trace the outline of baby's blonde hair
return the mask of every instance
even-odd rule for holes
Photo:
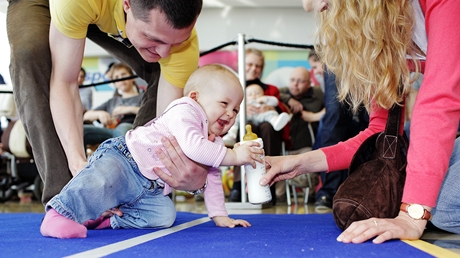
[[[192,91],[201,91],[203,90],[208,91],[219,90],[217,89],[213,89],[214,85],[211,81],[217,76],[226,76],[238,80],[238,76],[228,67],[224,65],[218,64],[209,64],[201,67],[194,71],[188,80],[184,88],[184,96],[186,96]]]
[[[317,36],[317,51],[323,63],[336,75],[340,100],[349,102],[355,112],[362,102],[369,111],[372,99],[381,107],[388,109],[395,103],[401,102],[404,94],[410,89],[411,78],[407,62],[407,54],[415,61],[415,47],[411,38],[414,25],[413,9],[410,0],[330,0],[328,10],[321,12],[321,20]],[[404,86],[401,92],[399,88],[401,82]],[[416,61],[416,68],[418,71],[418,65]]]

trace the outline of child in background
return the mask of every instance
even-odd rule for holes
[[[273,127],[274,131],[279,131],[284,128],[291,118],[290,114],[284,112],[280,114],[275,110],[270,110],[258,114],[248,115],[247,120],[255,125],[259,125],[263,122],[269,122]],[[263,104],[275,107],[277,107],[279,102],[277,98],[273,96],[264,95],[264,90],[260,85],[256,84],[251,84],[246,87],[246,101],[250,104],[255,106],[259,106]],[[239,127],[237,122],[230,129],[227,134],[223,138],[226,146],[232,146],[235,144]]]
[[[238,78],[233,72],[221,65],[207,65],[198,69],[192,74],[184,88],[184,97],[173,101],[162,115],[120,137],[110,139],[101,144],[88,161],[88,165],[67,184],[60,193],[49,201],[46,206],[46,214],[40,229],[42,235],[58,238],[85,238],[87,233],[87,228],[139,228],[170,227],[175,220],[176,212],[174,204],[168,196],[172,188],[163,182],[153,171],[158,168],[166,169],[155,154],[155,150],[163,147],[161,140],[164,136],[174,135],[185,154],[194,161],[210,167],[204,197],[209,216],[219,227],[251,226],[246,220],[236,220],[229,218],[226,209],[220,174],[219,166],[252,164],[255,168],[255,161],[262,162],[260,156],[263,152],[257,143],[236,144],[232,150],[225,147],[221,138],[235,122],[244,94]],[[104,212],[114,208],[120,209],[113,213]],[[207,139],[212,135],[216,136],[214,142]]]

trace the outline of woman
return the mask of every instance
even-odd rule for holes
[[[383,129],[387,118],[387,109],[404,98],[399,92],[399,81],[404,84],[404,94],[410,89],[410,69],[424,72],[424,79],[414,107],[411,123],[411,141],[408,153],[407,175],[402,202],[402,210],[395,219],[379,219],[373,218],[354,223],[336,239],[345,243],[360,243],[375,237],[373,243],[381,243],[392,238],[409,239],[417,239],[421,237],[429,216],[425,216],[421,219],[414,219],[414,214],[405,210],[407,205],[420,209],[423,214],[433,213],[433,224],[445,230],[460,234],[458,213],[459,193],[453,190],[458,183],[454,177],[460,152],[460,142],[456,140],[456,148],[452,156],[450,169],[443,186],[441,187],[448,168],[460,117],[460,84],[459,61],[460,35],[454,21],[459,21],[460,1],[422,0],[418,1],[392,0],[367,0],[355,1],[329,0],[303,0],[305,10],[315,9],[322,12],[318,38],[321,59],[337,77],[340,83],[339,97],[342,101],[349,97],[350,104],[356,108],[362,101],[370,112],[370,125],[367,129],[348,141],[329,147],[297,156],[271,157],[266,158],[270,168],[266,176],[261,180],[261,184],[271,183],[305,173],[336,170],[348,167],[357,147],[370,135]],[[407,58],[418,61],[407,62]]]
[[[411,116],[411,141],[408,153],[407,175],[402,202],[422,209],[422,213],[433,212],[433,225],[460,235],[459,201],[460,197],[458,172],[460,163],[460,140],[455,140],[460,116],[460,34],[457,27],[460,17],[460,1],[426,0],[413,1],[399,0],[303,0],[304,8],[308,11],[314,9],[322,12],[318,38],[321,46],[320,56],[325,64],[337,75],[340,84],[339,97],[343,100],[347,95],[355,108],[362,101],[370,112],[370,127],[350,140],[330,147],[294,156],[266,157],[268,172],[261,180],[262,185],[292,178],[298,175],[312,172],[329,171],[347,168],[356,149],[369,135],[383,130],[387,117],[387,109],[405,97],[398,94],[400,80],[404,85],[404,93],[410,89],[410,68],[424,73],[423,81]],[[360,243],[373,238],[373,243],[380,243],[392,239],[419,239],[427,223],[427,219],[415,219],[404,210],[394,219],[371,219],[355,222],[336,239],[345,243]],[[177,184],[174,180],[180,180],[181,170],[185,170],[185,164],[190,165],[173,139],[168,142],[165,138],[164,144],[168,152],[173,155],[170,160],[158,150],[162,163],[168,163],[168,169],[174,171],[172,178],[155,170],[167,183]],[[418,62],[406,62],[407,53],[413,61],[416,56]]]
[[[104,127],[102,128],[91,125],[84,125],[84,138],[85,146],[88,144],[95,144],[100,143],[109,138],[125,135],[127,131],[131,129],[135,118],[139,110],[143,94],[139,92],[134,80],[135,79],[123,80],[114,83],[116,90],[113,97],[98,107],[84,113],[84,121],[92,122],[98,120]],[[121,63],[112,65],[112,80],[129,77],[134,75],[132,70],[128,65]]]

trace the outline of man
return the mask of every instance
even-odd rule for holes
[[[292,145],[289,151],[290,155],[300,154],[311,150],[315,141],[320,119],[321,119],[325,112],[323,100],[324,98],[322,89],[319,86],[311,87],[310,72],[304,67],[297,67],[292,70],[289,79],[289,87],[284,87],[280,89],[280,98],[282,102],[289,106],[293,115],[290,124],[290,133]],[[310,196],[314,198],[315,191],[314,187],[318,184],[318,175],[316,174],[304,174],[290,180],[290,184],[299,187],[310,187],[310,193],[307,193],[306,199]],[[285,184],[277,184],[276,195],[281,198],[285,195],[286,189]]]
[[[296,67],[291,72],[289,80],[289,87],[280,88],[280,97],[281,101],[289,106],[293,115],[291,120],[290,133],[292,141],[291,154],[303,153],[312,149],[315,140],[314,135],[311,134],[309,127],[309,123],[315,135],[318,129],[319,122],[325,112],[323,100],[323,91],[318,87],[311,87],[310,73],[305,67]]]
[[[135,73],[149,83],[134,126],[143,124],[162,112],[171,101],[182,96],[182,89],[188,77],[197,68],[199,55],[197,35],[194,26],[202,7],[202,0],[95,0],[10,0],[7,12],[7,29],[11,50],[11,66],[10,70],[19,113],[32,147],[37,166],[44,183],[43,204],[59,192],[63,186],[87,164],[83,144],[83,134],[82,105],[79,97],[77,80],[83,57],[86,37],[105,49],[116,58],[132,67]],[[197,183],[185,184],[192,175],[186,171],[174,182],[168,182],[174,188],[185,190],[194,190],[203,186],[207,173],[203,170],[193,176],[197,182],[202,182],[200,187]],[[157,94],[161,96],[157,101]]]

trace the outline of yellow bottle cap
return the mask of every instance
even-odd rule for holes
[[[257,134],[256,134],[252,132],[252,128],[251,125],[247,124],[245,127],[246,129],[246,133],[243,138],[243,141],[248,141],[257,140],[258,138]]]

